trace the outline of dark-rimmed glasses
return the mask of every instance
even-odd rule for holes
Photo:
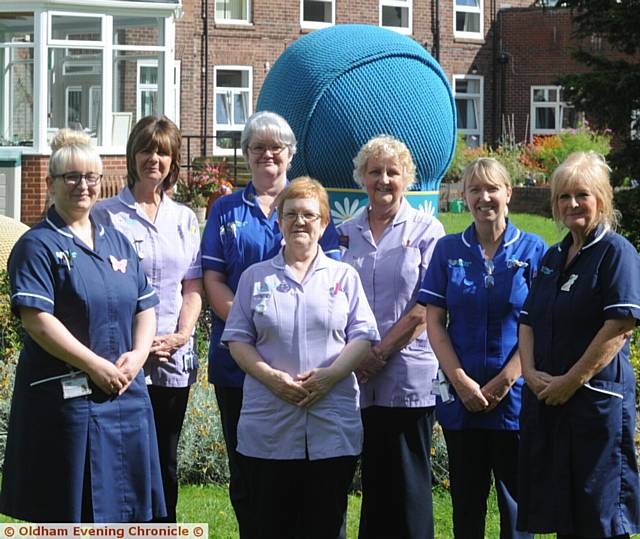
[[[69,186],[77,186],[83,178],[86,182],[87,186],[92,187],[98,185],[103,177],[103,175],[101,174],[91,172],[87,173],[72,172],[68,172],[68,173],[56,175],[56,177],[62,178],[65,184]]]

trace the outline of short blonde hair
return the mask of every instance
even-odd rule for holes
[[[278,214],[282,219],[284,203],[288,200],[295,199],[309,198],[318,200],[319,204],[321,222],[324,227],[329,224],[329,199],[326,191],[320,182],[307,176],[301,176],[291,181],[289,185],[282,191],[278,198],[277,207]]]
[[[406,189],[415,182],[416,167],[409,149],[403,142],[389,135],[378,135],[363,145],[356,156],[353,160],[354,167],[353,176],[354,181],[361,187],[363,187],[363,179],[366,173],[366,167],[369,160],[373,158],[390,157],[397,160],[402,169]]]
[[[467,189],[469,183],[476,179],[498,186],[505,186],[508,191],[511,187],[511,180],[508,172],[504,166],[495,158],[487,157],[480,157],[468,164],[463,171],[461,177],[463,185],[463,191]]]
[[[103,168],[101,158],[95,146],[92,145],[90,137],[86,133],[79,131],[65,128],[57,131],[50,143],[50,145],[53,151],[48,164],[48,175],[53,178],[62,174],[69,172],[68,168],[73,161],[78,160],[95,169],[89,172],[102,173]]]
[[[611,229],[615,229],[618,223],[619,216],[613,205],[613,191],[610,181],[611,170],[604,157],[592,151],[581,151],[571,153],[555,170],[550,178],[551,196],[551,204],[553,217],[556,222],[562,224],[558,210],[557,204],[560,194],[579,184],[585,184],[596,198],[599,212],[597,224],[602,224]]]

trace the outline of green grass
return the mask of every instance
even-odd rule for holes
[[[525,232],[529,232],[537,234],[542,237],[549,247],[561,240],[564,235],[558,228],[552,219],[530,214],[514,213],[509,215],[509,219],[520,229]],[[438,218],[443,224],[447,233],[457,233],[462,231],[472,222],[472,218],[469,212],[457,213],[439,213]]]

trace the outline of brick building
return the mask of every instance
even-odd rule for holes
[[[532,7],[533,0],[181,0],[60,0],[53,4],[46,0],[11,1],[0,4],[0,60],[5,68],[0,73],[0,213],[18,216],[29,225],[37,221],[44,206],[48,140],[58,127],[79,127],[92,135],[103,156],[106,174],[120,174],[125,170],[124,147],[129,127],[145,114],[165,114],[176,121],[187,136],[190,154],[200,153],[202,137],[209,137],[206,154],[231,155],[245,121],[253,111],[262,84],[271,66],[290,43],[307,33],[332,24],[358,23],[379,25],[407,35],[426,48],[441,64],[456,97],[458,127],[470,144],[495,143],[507,129],[518,142],[534,134],[552,133],[575,121],[574,110],[562,101],[562,90],[555,86],[558,75],[583,69],[571,59],[571,16],[567,10]],[[2,168],[4,162],[19,163],[17,187],[11,190]],[[8,192],[13,192],[14,211],[9,209]],[[597,39],[591,46],[602,47]]]

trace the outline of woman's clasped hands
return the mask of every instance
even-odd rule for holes
[[[269,389],[277,396],[288,403],[298,406],[308,408],[314,405],[322,399],[333,387],[339,379],[332,371],[330,367],[325,368],[315,368],[307,372],[297,375],[295,379],[286,372],[274,369],[268,385]]]

